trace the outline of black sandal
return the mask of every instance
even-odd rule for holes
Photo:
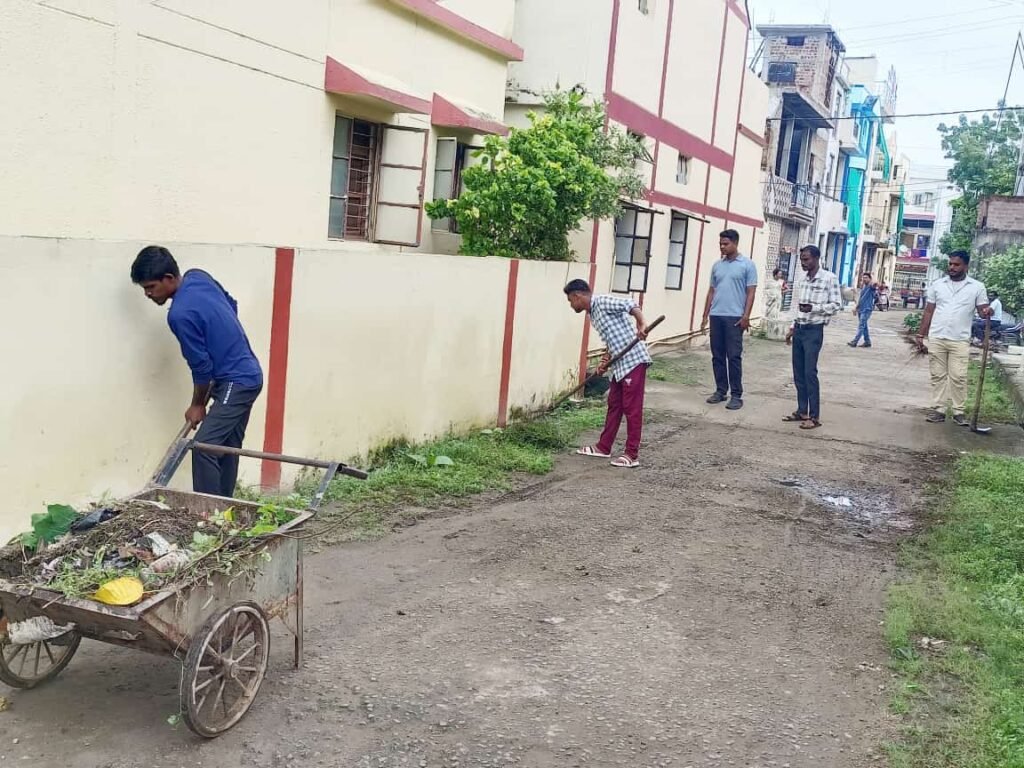
[[[782,421],[787,423],[794,422],[802,422],[808,419],[803,415],[798,412],[794,412],[787,416],[783,417]]]

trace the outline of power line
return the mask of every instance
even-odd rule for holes
[[[900,119],[962,115],[1013,111],[1015,112],[1024,111],[1024,106],[1010,107],[987,108],[931,112],[911,113],[896,115],[885,115],[884,119]],[[872,115],[867,118],[859,116],[828,117],[828,121],[856,120],[873,118],[882,119],[877,115]],[[766,120],[772,122],[781,122],[785,120],[790,120],[794,118],[771,117]]]
[[[1021,19],[1020,14],[1009,17],[946,27],[918,33],[902,33],[885,36],[868,37],[861,39],[855,39],[846,44],[848,48],[859,47],[871,44],[902,42],[910,40],[934,39],[954,35],[960,35],[967,32],[979,32],[1004,27],[1010,22],[1019,23]]]

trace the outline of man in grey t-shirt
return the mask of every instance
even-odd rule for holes
[[[710,325],[710,341],[713,358],[713,368],[717,390],[706,400],[714,405],[728,400],[727,409],[735,410],[742,408],[742,357],[743,333],[750,328],[750,317],[757,287],[757,271],[752,261],[738,252],[739,233],[729,228],[720,234],[719,248],[723,258],[712,267],[709,289],[701,327],[702,332]]]

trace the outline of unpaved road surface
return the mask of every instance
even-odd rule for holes
[[[211,743],[164,723],[177,709],[178,664],[88,642],[60,678],[33,692],[0,691],[11,703],[0,715],[0,765],[80,768],[345,766],[350,768],[549,766],[856,768],[886,763],[879,748],[895,731],[886,709],[888,676],[880,626],[884,592],[895,573],[895,544],[913,527],[923,483],[941,472],[952,452],[976,446],[978,438],[952,426],[925,426],[915,408],[926,399],[926,370],[895,337],[900,315],[881,315],[874,350],[849,350],[844,344],[853,326],[846,317],[831,327],[823,359],[824,429],[806,435],[779,420],[794,408],[787,350],[780,344],[752,342],[747,359],[747,406],[737,414],[704,405],[710,365],[705,351],[688,352],[674,360],[687,383],[653,383],[649,403],[655,412],[638,472],[614,470],[604,462],[565,456],[552,475],[467,511],[437,516],[375,542],[337,547],[307,560],[307,664],[300,672],[291,671],[288,636],[276,633],[271,669],[253,711],[233,732]],[[1018,438],[1009,428],[986,446],[1012,445]]]

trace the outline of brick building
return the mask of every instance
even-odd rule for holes
[[[757,30],[763,38],[761,75],[770,87],[768,145],[764,158],[764,205],[768,230],[769,267],[779,266],[791,279],[796,275],[798,250],[801,246],[818,240],[817,224],[827,177],[836,177],[837,157],[829,154],[830,139],[844,107],[841,66],[845,47],[829,25],[800,26],[761,25]]]
[[[983,257],[994,253],[998,253],[1010,246],[1024,244],[1024,197],[998,196],[983,197],[979,203],[977,226],[974,242],[974,249],[977,254]]]

